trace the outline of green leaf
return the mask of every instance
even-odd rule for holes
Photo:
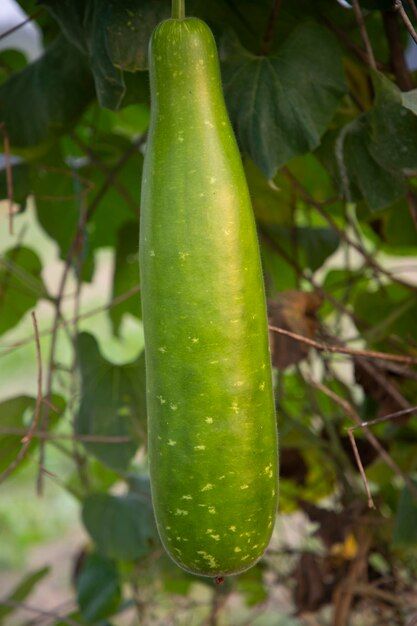
[[[45,52],[43,56],[6,80],[0,87],[0,118],[5,124],[12,147],[18,149],[29,156],[35,156],[49,145],[52,140],[66,131],[76,121],[92,98],[93,94],[91,77],[83,56],[60,35]]]
[[[343,94],[346,90],[339,47],[330,33],[316,24],[308,22],[300,25],[288,38],[277,53],[268,57],[255,56],[243,48],[236,39],[231,41],[223,66],[223,74],[225,94],[229,110],[240,144],[262,171],[271,179],[277,170],[294,156],[311,151],[319,145],[321,136],[327,128]]]
[[[393,533],[393,542],[395,546],[403,547],[415,546],[417,543],[417,503],[416,499],[409,491],[407,487],[404,487],[400,497],[396,514]]]
[[[375,93],[375,102],[373,108],[343,128],[334,146],[334,153],[338,162],[341,187],[348,200],[355,200],[358,192],[365,200],[371,213],[384,210],[404,196],[407,188],[403,170],[413,170],[417,168],[417,148],[414,139],[417,132],[417,117],[413,108],[414,96],[406,97],[388,78],[375,71],[372,76]]]
[[[335,252],[339,244],[339,238],[337,234],[333,229],[322,227],[297,227],[295,232],[290,227],[273,225],[269,225],[268,232],[272,240],[276,240],[278,245],[292,258],[296,255],[297,262],[303,268],[309,268],[312,272],[320,268],[328,257]]]
[[[30,594],[34,588],[49,572],[50,568],[47,566],[39,569],[25,576],[6,598],[6,600],[15,603],[19,603],[25,600]],[[16,610],[14,606],[8,606],[0,601],[0,624],[3,624],[3,619]]]
[[[9,77],[13,73],[22,70],[27,64],[27,60],[25,55],[22,51],[11,48],[11,49],[0,50],[0,81],[3,82],[3,80]]]
[[[405,191],[404,177],[400,171],[388,170],[376,160],[370,133],[370,114],[364,114],[342,130],[344,134],[344,142],[341,137],[341,146],[339,164],[341,171],[341,180],[343,189],[348,200],[353,200],[352,187],[358,191],[360,196],[364,198],[370,210],[374,212],[384,209],[404,195]]]
[[[20,430],[27,429],[30,422],[33,418],[36,402],[35,398],[28,396],[22,395],[5,400],[0,403],[0,429],[4,431],[8,429],[16,429]],[[0,434],[0,473],[4,471],[15,458],[22,446],[22,434],[18,433],[16,434]],[[53,395],[51,399],[52,406],[56,407],[57,411],[51,410],[49,414],[49,421],[51,428],[62,414],[65,408],[65,401],[61,396]],[[35,437],[30,444],[30,453],[36,446],[38,441]]]
[[[104,443],[88,442],[84,444],[87,450],[112,469],[122,471],[126,469],[134,455],[140,442],[144,442],[146,429],[145,366],[143,353],[135,362],[124,365],[114,365],[105,360],[100,354],[96,340],[87,333],[82,333],[78,340],[78,355],[81,371],[82,383],[81,400],[75,424],[77,434],[85,435],[125,437],[127,441],[118,443]]]
[[[28,248],[21,246],[7,250],[0,258],[0,335],[16,325],[24,315],[28,311],[34,307],[39,299],[48,295],[41,277],[42,266],[39,258],[35,252]]]
[[[93,623],[106,617],[110,616],[116,612],[121,602],[121,591],[118,573],[115,563],[111,560],[98,554],[88,555],[79,575],[77,579],[77,599],[82,615],[89,623]]]
[[[403,105],[403,95],[396,85],[382,74],[374,72],[373,83],[375,91],[375,104],[370,114],[371,151],[375,159],[388,170],[417,169],[417,143],[414,139],[417,135],[417,115]]]
[[[139,224],[136,222],[128,222],[119,231],[116,249],[115,263],[113,277],[113,286],[112,297],[113,299],[128,292],[130,290],[139,285],[138,242]],[[125,314],[129,313],[135,317],[141,319],[141,308],[140,297],[138,294],[111,308],[109,312],[115,334],[119,333],[121,321]]]
[[[99,493],[88,496],[84,503],[82,513],[82,519],[100,554],[110,558],[125,560],[137,559],[150,553],[158,544],[158,538],[151,505],[150,498],[131,493],[124,496],[113,496]]]
[[[111,0],[107,2],[99,2],[91,0],[73,2],[69,0],[44,0],[44,3],[60,25],[68,40],[87,55],[94,78],[97,97],[101,105],[113,109],[118,109],[121,105],[126,92],[126,83],[124,72],[136,72],[147,68],[147,50],[151,32],[158,22],[169,17],[169,4],[155,0],[139,3],[135,0]]]
[[[383,234],[382,249],[390,254],[405,255],[415,255],[417,247],[417,232],[406,200],[402,200],[392,206],[388,212],[383,217]]]

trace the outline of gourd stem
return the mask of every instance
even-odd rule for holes
[[[185,0],[172,0],[172,18],[177,19],[183,19],[185,16]]]

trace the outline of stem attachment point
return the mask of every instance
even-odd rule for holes
[[[185,0],[172,0],[172,18],[175,19],[184,19],[185,17]]]

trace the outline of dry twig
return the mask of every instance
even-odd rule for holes
[[[307,345],[320,351],[344,354],[371,359],[377,359],[396,362],[406,365],[417,365],[417,358],[400,355],[391,354],[377,351],[354,349],[342,346],[330,345],[319,342],[285,329],[270,325],[269,329],[279,334],[284,335]]]
[[[13,173],[11,163],[10,143],[8,134],[4,123],[0,123],[0,130],[3,135],[3,153],[5,165],[8,206],[9,232],[10,235],[13,235]]]
[[[417,42],[417,34],[405,10],[401,0],[394,0],[394,10],[398,11],[399,14],[407,30],[416,44]]]
[[[35,20],[42,12],[44,7],[40,7],[30,15],[24,20],[21,22],[0,34],[0,40],[4,39],[5,38],[18,30],[31,21]]]
[[[388,45],[389,53],[389,60],[390,68],[394,75],[398,86],[402,91],[407,91],[413,89],[413,81],[412,76],[407,65],[402,41],[400,25],[398,21],[398,16],[396,10],[388,10],[382,12],[383,25]]]
[[[368,64],[373,70],[377,71],[377,67],[373,51],[369,37],[367,32],[365,23],[360,5],[358,0],[352,0],[352,6],[359,29],[361,37],[367,53]]]
[[[413,482],[401,469],[369,429],[362,421],[359,415],[350,402],[338,395],[322,383],[306,377],[306,381],[321,391],[339,405],[358,427],[362,429],[367,439],[388,467],[403,480],[414,497],[417,498],[417,488]],[[359,468],[362,477],[367,478],[362,464],[360,461]],[[369,486],[366,482],[365,487],[369,495]]]

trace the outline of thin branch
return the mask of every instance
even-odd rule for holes
[[[109,173],[109,169],[92,149],[87,145],[83,141],[74,131],[70,135],[73,140],[85,153],[89,158],[92,164],[96,166],[106,177]],[[134,198],[126,187],[122,184],[116,178],[112,184],[118,193],[133,210],[136,216],[138,212],[138,206]]]
[[[269,16],[266,28],[262,40],[260,50],[260,56],[267,56],[271,48],[273,41],[275,29],[276,24],[282,0],[273,0],[273,5],[271,10]]]
[[[394,10],[398,11],[399,14],[407,30],[416,44],[417,42],[417,34],[404,8],[401,0],[394,0]]]
[[[55,308],[52,326],[47,378],[45,398],[50,401],[52,390],[53,376],[55,368],[55,354],[57,343],[58,331],[61,326],[66,327],[67,323],[62,317],[61,310],[62,300],[73,257],[78,249],[82,238],[82,233],[85,227],[87,216],[86,211],[81,222],[79,222],[69,251],[67,255],[56,298],[55,299]],[[39,471],[37,481],[37,491],[38,495],[42,495],[43,485],[43,475],[45,452],[44,440],[41,438],[39,449]],[[41,430],[47,431],[49,416],[49,406],[46,404],[46,409],[43,414],[41,422]]]
[[[345,47],[349,50],[362,62],[367,63],[368,57],[366,51],[361,48],[353,42],[351,40],[349,36],[343,29],[339,27],[328,19],[326,15],[321,15],[321,20],[326,27],[337,35],[338,39],[343,43]],[[376,60],[377,68],[378,70],[385,71],[388,69],[386,64]]]
[[[25,434],[22,440],[22,445],[17,455],[16,456],[0,475],[0,484],[10,475],[11,475],[23,460],[27,453],[40,418],[42,402],[42,362],[41,351],[38,328],[36,317],[34,312],[32,312],[32,318],[34,329],[35,339],[37,354],[38,382],[38,389],[34,415],[32,422],[29,429]]]
[[[391,354],[377,351],[354,349],[342,346],[330,345],[318,342],[288,330],[278,327],[269,325],[269,329],[279,334],[284,335],[310,346],[320,351],[345,354],[360,357],[397,362],[406,365],[417,365],[417,358],[400,355]]]
[[[408,408],[392,413],[386,415],[375,419],[363,422],[359,425],[349,427],[348,431],[353,431],[359,428],[366,427],[374,425],[395,419],[401,417],[405,415],[413,414],[417,413],[417,405],[412,407]]]
[[[358,0],[352,0],[352,6],[359,29],[362,40],[366,50],[368,63],[371,68],[377,71],[377,67],[373,51],[369,37],[367,32],[365,23],[360,5]]]
[[[43,376],[42,363],[42,358],[38,326],[35,312],[33,310],[31,314],[34,328],[36,349],[37,367],[38,376],[37,377],[37,395],[35,407],[35,414],[30,428],[28,432],[22,440],[25,443],[29,443],[34,433],[40,417],[43,398],[42,393]]]
[[[104,196],[115,180],[119,172],[130,158],[140,147],[146,140],[146,133],[140,137],[140,138],[133,142],[117,162],[112,169],[109,170],[106,178],[101,188],[94,199],[92,201],[88,209],[86,219],[89,220]]]
[[[130,145],[114,166],[109,172],[99,191],[93,199],[87,210],[82,212],[82,218],[80,219],[65,261],[65,265],[55,301],[55,311],[52,325],[51,340],[46,389],[46,397],[49,401],[52,390],[53,376],[55,368],[55,354],[57,342],[58,330],[62,324],[65,328],[68,324],[62,319],[61,306],[66,283],[74,256],[78,253],[82,244],[84,231],[87,223],[91,218],[106,193],[113,183],[119,171],[133,154],[143,144],[146,139],[146,133]],[[39,470],[37,482],[37,492],[41,496],[43,487],[43,472],[45,453],[45,440],[41,439],[39,449]],[[49,408],[47,407],[42,417],[41,425],[41,429],[46,431],[49,417]]]
[[[30,433],[30,439],[36,438],[47,441],[55,441],[64,440],[85,442],[113,444],[127,443],[132,439],[128,436],[116,436],[84,435],[60,433],[55,433],[40,431],[34,431]],[[29,436],[29,431],[19,428],[0,428],[0,436],[7,435],[24,436],[22,440],[23,441]]]
[[[13,172],[11,163],[10,142],[6,127],[3,121],[0,125],[0,129],[3,135],[3,153],[5,165],[6,182],[8,205],[9,235],[14,235],[13,228],[13,198],[14,194],[13,187]]]
[[[401,477],[414,497],[417,498],[417,488],[411,479],[406,475],[392,458],[379,441],[363,423],[359,415],[350,402],[338,395],[325,385],[306,377],[306,381],[321,391],[330,398],[343,409],[346,414],[353,420],[358,427],[362,429],[369,442],[374,448],[388,467],[396,474]]]
[[[0,34],[0,40],[1,40],[15,32],[21,28],[29,22],[35,20],[42,12],[44,7],[40,7],[30,15],[24,20],[21,22]]]
[[[392,10],[382,12],[383,25],[389,50],[389,58],[390,68],[394,75],[399,88],[404,91],[410,91],[413,87],[413,82],[411,74],[407,65],[401,38],[401,34],[396,11]]]
[[[367,494],[368,502],[368,507],[372,509],[376,509],[373,499],[369,486],[367,479],[366,474],[357,446],[352,430],[348,429],[348,435],[352,448],[355,459],[364,484],[365,489]]]
[[[73,325],[80,321],[91,317],[117,306],[141,291],[139,285],[138,285],[111,300],[109,303],[96,307],[69,320],[63,320],[61,315],[61,319],[58,323],[58,328],[69,325]],[[29,336],[8,346],[4,345],[0,347],[5,349],[4,355],[6,355],[13,351],[30,343],[33,341],[33,337]],[[52,331],[50,328],[39,333],[40,338],[51,335]]]

